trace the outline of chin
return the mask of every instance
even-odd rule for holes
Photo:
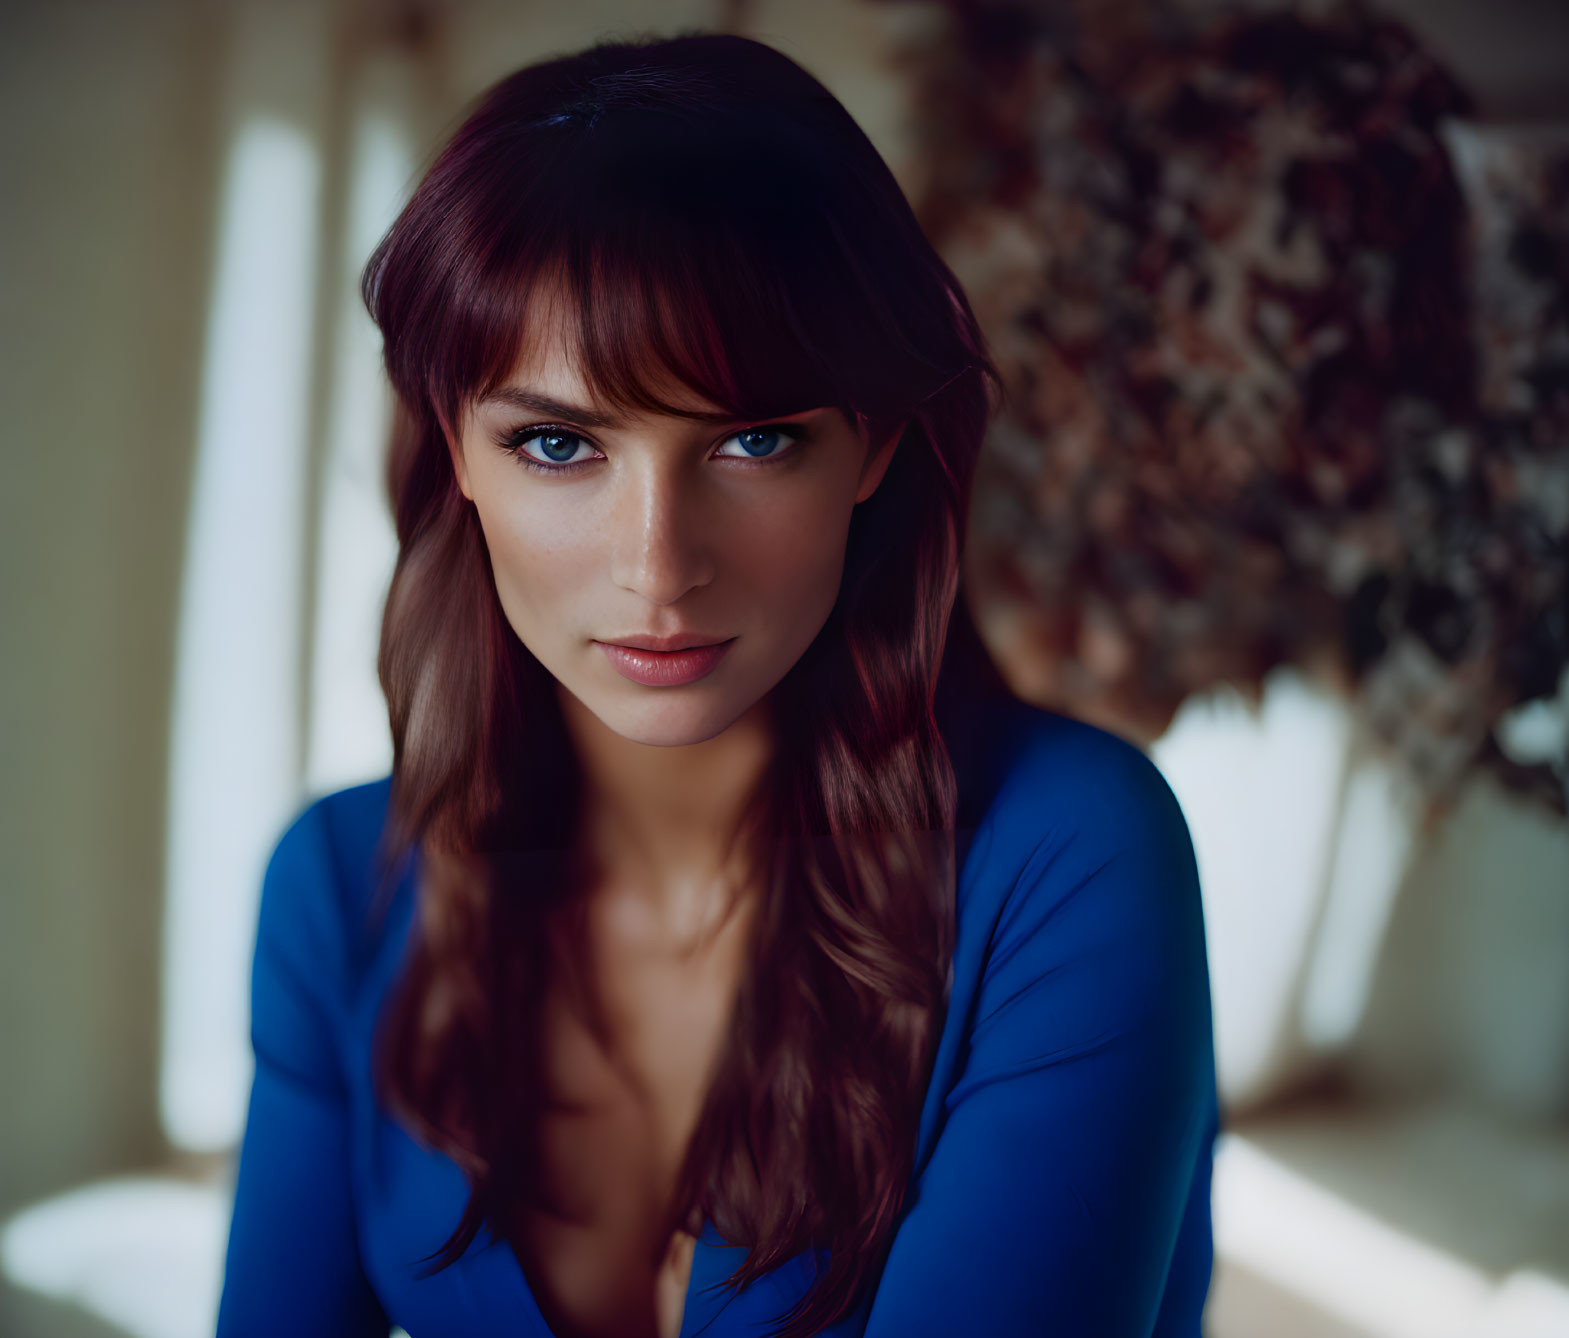
[[[720,734],[738,718],[741,712],[716,713],[693,705],[658,706],[641,710],[635,708],[625,709],[600,717],[607,726],[628,740],[656,747],[676,747],[702,743]]]
[[[717,698],[716,694],[684,693],[678,689],[645,689],[628,684],[630,699],[617,692],[570,693],[604,728],[629,741],[656,747],[677,747],[704,742],[720,734],[744,714],[744,710]],[[684,695],[686,700],[678,700],[676,694]]]

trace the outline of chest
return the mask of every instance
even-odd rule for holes
[[[546,1205],[525,1215],[519,1246],[537,1301],[558,1338],[677,1338],[696,1239],[684,1231],[668,1232],[668,1216],[683,1163],[729,1035],[741,960],[742,925],[735,925],[700,954],[669,956],[609,934],[586,941],[581,987],[593,990],[603,1011],[607,1034],[596,1037],[573,987],[553,982],[542,1009],[542,1077],[547,1095],[538,1133]]]

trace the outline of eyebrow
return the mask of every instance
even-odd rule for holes
[[[566,403],[517,386],[502,386],[482,396],[477,404],[495,403],[591,428],[601,429],[614,427],[617,422],[615,418],[586,407]],[[722,411],[682,410],[675,415],[704,423],[719,424],[746,421]]]

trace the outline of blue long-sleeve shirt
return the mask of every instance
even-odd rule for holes
[[[1149,1338],[1197,1338],[1212,1265],[1210,1166],[1218,1123],[1209,981],[1198,878],[1187,823],[1164,778],[1142,751],[1097,727],[1015,701],[970,721],[952,746],[960,787],[958,918],[951,999],[920,1121],[912,1190],[879,1279],[854,1312],[823,1332],[836,1338]],[[413,924],[413,865],[373,933],[367,919],[389,779],[338,791],[307,806],[280,839],[264,877],[252,979],[252,1031],[256,1068],[240,1159],[218,1327],[219,1338],[384,1338],[394,1322],[415,1338],[552,1338],[515,1254],[485,1228],[455,1265],[420,1280],[419,1263],[447,1239],[467,1201],[468,1185],[455,1162],[416,1143],[376,1100],[371,1083],[371,1036]],[[707,1224],[694,1253],[680,1338],[760,1335],[812,1282],[816,1260],[802,1253],[727,1302],[719,1286],[743,1256]]]

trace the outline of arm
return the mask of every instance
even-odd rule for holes
[[[309,808],[280,839],[263,879],[252,979],[252,1037],[256,1066],[239,1166],[217,1327],[218,1338],[313,1338],[386,1338],[390,1325],[360,1267],[349,1182],[347,1097],[333,1039],[342,964],[342,932],[334,933],[338,902],[322,806]]]
[[[908,1338],[969,1333],[1005,1338],[1045,1335],[1145,1338],[1152,1334],[1195,1175],[1204,1198],[1197,1212],[1207,1284],[1208,1169],[1215,1107],[1210,996],[1197,872],[1186,823],[1162,776],[1139,755],[1131,794],[1117,797],[1113,820],[1098,814],[1069,835],[1053,830],[1039,843],[989,925],[986,961],[974,1006],[969,1055],[946,1102],[946,1120],[892,1243],[865,1330],[866,1338]]]

